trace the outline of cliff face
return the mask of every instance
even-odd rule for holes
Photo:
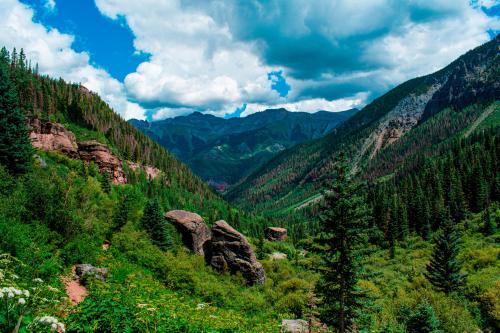
[[[79,159],[87,163],[94,162],[98,167],[100,172],[108,175],[114,184],[123,184],[127,183],[127,179],[126,174],[123,168],[125,163],[132,171],[138,171],[142,169],[150,179],[154,179],[160,175],[161,171],[155,167],[149,166],[144,166],[138,163],[130,161],[123,161],[113,154],[107,145],[98,142],[94,140],[77,142],[75,135],[61,124],[50,122],[43,122],[39,119],[31,117],[28,121],[29,134],[33,147],[46,151],[55,151],[63,154],[71,158]]]

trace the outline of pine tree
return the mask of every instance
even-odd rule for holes
[[[448,215],[436,237],[431,260],[427,267],[427,271],[425,275],[430,282],[438,289],[448,293],[457,290],[463,283],[464,279],[464,275],[460,273],[461,267],[461,263],[457,258],[459,251],[460,238],[458,233],[455,229],[451,217]]]
[[[439,329],[440,324],[432,307],[426,300],[418,304],[412,312],[409,317],[407,323],[407,333],[438,333],[442,332]]]
[[[496,226],[491,216],[490,209],[488,206],[483,213],[483,222],[484,222],[483,226],[482,231],[485,236],[489,236],[492,235],[496,232]]]
[[[147,231],[151,238],[154,244],[164,249],[169,249],[172,245],[172,238],[165,224],[164,218],[163,218],[160,205],[157,199],[151,199],[146,203],[143,216],[141,220],[141,226]]]
[[[6,51],[2,51],[2,59],[0,59],[0,163],[5,165],[12,174],[21,174],[25,173],[30,169],[31,163],[32,147],[28,135],[25,117],[18,106],[18,99],[15,87],[10,78],[7,59],[4,59]]]
[[[115,211],[113,215],[112,225],[110,231],[112,232],[120,230],[129,220],[132,214],[134,204],[135,196],[130,188],[124,188],[123,192],[119,193],[118,201],[115,207]]]
[[[111,191],[111,185],[110,181],[109,176],[107,173],[103,173],[101,177],[101,187],[104,193],[109,194]]]
[[[350,329],[362,305],[363,294],[357,287],[360,255],[359,248],[363,239],[362,235],[366,224],[367,210],[363,199],[359,194],[360,187],[349,180],[347,164],[345,159],[341,154],[336,164],[336,178],[329,189],[324,194],[324,202],[323,211],[320,217],[323,231],[316,241],[316,247],[322,258],[322,264],[319,268],[321,278],[316,288],[316,292],[320,299],[320,311],[322,319],[325,323],[333,325],[342,333]]]
[[[259,235],[259,237],[256,248],[256,256],[258,260],[264,260],[266,256],[264,249],[264,237],[262,232],[260,232]]]

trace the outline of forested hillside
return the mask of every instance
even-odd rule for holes
[[[500,330],[500,232],[500,161],[499,38],[467,54],[437,73],[403,83],[366,107],[325,137],[284,151],[234,189],[229,197],[248,211],[244,212],[228,204],[162,147],[119,117],[99,96],[80,86],[38,74],[21,51],[0,51],[0,331],[5,332],[266,332],[433,332],[496,332]]]
[[[220,190],[224,190],[228,185],[236,183],[250,173],[254,171],[273,156],[284,150],[304,141],[319,138],[331,131],[334,127],[354,114],[358,110],[349,110],[342,112],[328,112],[322,111],[311,114],[303,112],[290,112],[284,109],[271,109],[255,113],[245,117],[225,119],[197,112],[186,116],[181,116],[160,121],[147,122],[133,119],[129,122],[151,137],[190,166],[195,173]]]
[[[434,155],[437,150],[435,146],[455,137],[469,136],[479,126],[484,126],[485,122],[494,127],[498,122],[500,91],[499,77],[500,63],[499,49],[500,39],[497,35],[497,38],[469,52],[438,72],[408,81],[379,97],[324,138],[302,144],[281,153],[242,182],[230,189],[226,197],[231,201],[247,209],[255,207],[255,211],[271,216],[304,215],[320,198],[320,193],[332,170],[335,157],[342,150],[349,156],[353,174],[362,179],[371,180],[386,176],[390,178],[395,171],[420,159]]]

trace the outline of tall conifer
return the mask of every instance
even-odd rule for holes
[[[363,240],[362,236],[366,225],[367,215],[366,205],[359,193],[360,186],[350,182],[349,173],[345,157],[341,156],[337,161],[335,180],[324,194],[324,206],[320,219],[323,231],[316,241],[316,246],[322,257],[322,264],[320,268],[321,278],[317,285],[316,292],[321,301],[320,312],[323,321],[336,327],[340,333],[344,333],[350,329],[362,305],[363,294],[357,287],[360,255],[359,248]]]
[[[9,171],[13,174],[21,174],[25,173],[30,169],[31,163],[32,147],[29,139],[25,116],[21,111],[18,105],[18,99],[16,89],[10,78],[8,63],[7,53],[4,49],[1,53],[3,58],[0,61],[0,163],[6,166]]]

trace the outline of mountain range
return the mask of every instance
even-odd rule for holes
[[[227,185],[236,183],[265,163],[271,158],[282,151],[302,142],[322,137],[331,131],[340,123],[355,114],[358,110],[354,109],[341,112],[332,112],[320,111],[315,113],[297,112],[291,112],[284,109],[268,109],[245,117],[226,119],[207,114],[196,112],[186,116],[180,116],[159,121],[150,122],[133,119],[129,122],[143,132],[154,139],[188,165],[198,175],[218,190],[224,190]]]
[[[489,119],[498,119],[500,95],[500,57],[499,53],[500,41],[498,37],[465,54],[444,68],[432,74],[409,80],[376,99],[325,136],[296,146],[282,152],[228,191],[226,199],[247,209],[270,215],[289,215],[292,210],[296,212],[321,199],[320,192],[332,172],[335,157],[342,151],[348,155],[354,175],[362,179],[374,179],[393,175],[420,152],[430,156],[439,151],[439,145],[467,130],[471,131]]]

